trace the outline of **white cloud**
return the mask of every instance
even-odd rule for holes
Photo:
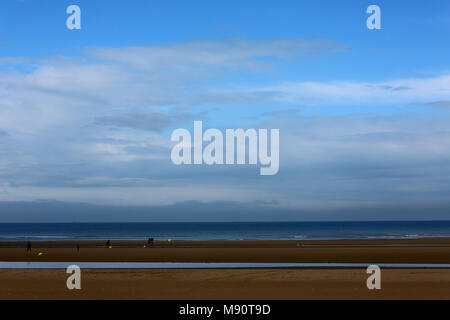
[[[254,94],[269,92],[273,93],[271,97],[273,101],[314,106],[321,106],[325,105],[329,106],[336,105],[343,106],[347,105],[372,106],[390,104],[402,104],[402,105],[421,102],[426,103],[432,100],[446,100],[450,99],[450,74],[432,78],[409,78],[378,82],[355,82],[341,81],[317,82],[293,82],[260,88],[252,88],[245,90]],[[229,92],[230,95],[236,95],[235,93]]]
[[[176,70],[180,72],[196,67],[248,67],[253,68],[258,66],[258,62],[253,58],[264,57],[285,57],[296,56],[311,52],[317,52],[344,49],[343,45],[324,39],[305,40],[301,39],[281,39],[257,41],[240,40],[236,39],[225,41],[194,41],[157,46],[157,45],[145,47],[105,48],[91,49],[86,52],[103,61],[111,61],[133,66],[142,70],[150,71],[163,69],[169,72]]]

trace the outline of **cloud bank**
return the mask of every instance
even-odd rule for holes
[[[288,212],[287,217],[310,217],[307,212],[330,212],[323,217],[346,216],[345,211],[366,210],[436,206],[446,209],[450,191],[450,133],[446,108],[450,99],[450,75],[444,74],[426,78],[388,79],[384,81],[280,81],[271,75],[279,68],[315,57],[345,51],[345,46],[329,40],[276,39],[263,41],[236,40],[191,42],[126,48],[87,48],[79,56],[1,58],[0,63],[9,67],[0,71],[0,199],[1,203],[35,203],[39,200],[89,204],[90,206],[167,208],[192,211],[193,203],[203,203],[219,221],[223,212],[217,209],[217,204],[232,203],[254,220],[257,210]],[[222,129],[229,127],[231,118],[236,118],[237,110],[248,111],[246,126],[265,128],[281,128],[281,173],[268,179],[258,176],[256,167],[175,167],[170,160],[169,130],[178,127],[189,127],[194,119],[219,124]],[[437,110],[422,114],[344,114],[337,116],[321,114],[305,116],[303,108],[336,108],[343,111],[348,107],[407,107],[412,105]],[[15,219],[5,213],[0,221]],[[258,106],[271,106],[270,111]],[[124,213],[123,220],[130,218]]]

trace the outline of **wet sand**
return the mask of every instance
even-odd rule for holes
[[[0,243],[0,261],[19,262],[166,262],[223,262],[314,263],[423,263],[450,264],[450,239],[446,238],[432,239],[340,241],[175,241],[170,244],[166,242],[157,242],[152,246],[147,246],[145,242],[130,241],[110,242],[111,247],[106,247],[104,242],[85,242],[79,243],[79,251],[75,242],[50,242],[32,243],[32,249],[28,253],[25,243]]]
[[[386,269],[382,270],[382,290],[369,291],[366,286],[367,275],[364,269],[219,269],[197,270],[193,269],[161,270],[82,270],[81,290],[69,291],[66,287],[67,275],[64,270],[0,270],[0,299],[157,299],[191,300],[260,299],[266,300],[329,299],[450,299],[450,269]]]

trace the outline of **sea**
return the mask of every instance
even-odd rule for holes
[[[0,241],[56,241],[73,240],[77,241],[88,240],[144,240],[150,237],[158,240],[305,240],[360,239],[403,239],[441,237],[450,237],[450,221],[375,221],[371,222],[203,222],[177,223],[173,222],[165,223],[160,222],[140,223],[0,223]]]

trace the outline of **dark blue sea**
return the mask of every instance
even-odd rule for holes
[[[116,240],[137,240],[152,237],[158,240],[172,239],[177,240],[206,240],[221,239],[225,240],[256,239],[266,240],[273,239],[289,240],[312,239],[384,239],[434,237],[450,237],[450,221],[422,221],[392,222],[263,222],[215,223],[57,223],[28,224],[24,223],[0,223],[0,241],[36,240],[103,240],[107,239]]]

